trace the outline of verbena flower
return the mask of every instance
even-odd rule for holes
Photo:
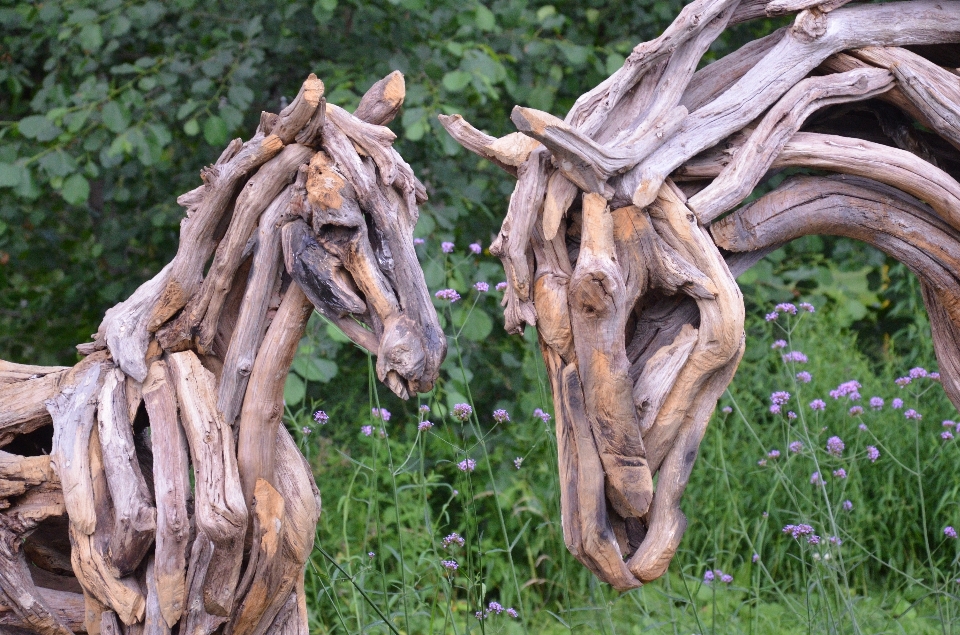
[[[836,456],[840,456],[845,448],[844,442],[837,436],[831,436],[826,443],[826,449],[829,454]]]
[[[489,292],[489,283],[482,281],[477,281],[473,286],[474,289],[479,292]]]
[[[825,484],[825,479],[821,476],[820,472],[813,472],[810,477],[809,482],[813,485],[821,485]]]
[[[421,431],[425,431],[433,427],[434,424],[428,420],[424,420],[418,424],[418,430]]]
[[[825,410],[825,402],[821,399],[816,399],[811,401],[809,405],[810,408],[815,411],[821,411]]]
[[[910,379],[917,379],[927,377],[928,373],[924,368],[920,367],[916,367],[912,369],[908,372]]]
[[[786,363],[790,362],[803,364],[808,362],[808,357],[803,353],[799,351],[790,351],[782,356],[782,360]]]
[[[361,427],[361,431],[363,435],[368,437],[372,435],[373,431],[373,426],[369,425],[365,425]]]
[[[504,607],[500,603],[495,601],[491,601],[488,605],[488,610],[495,613],[499,615],[500,613],[504,611]]]
[[[807,539],[808,543],[813,545],[817,545],[819,544],[821,540],[820,536],[816,535],[812,535]]]
[[[806,371],[802,371],[796,374],[796,378],[799,382],[804,383],[809,383],[812,381],[812,377],[810,373]]]
[[[797,539],[802,536],[813,534],[813,527],[806,524],[789,524],[784,526],[782,532],[786,534],[790,534],[792,538]]]
[[[838,546],[842,545],[843,541],[836,536],[832,536],[828,538],[828,540],[831,544]]]
[[[943,431],[940,436],[944,440],[951,440],[955,437],[954,436],[950,431]]]
[[[912,383],[912,379],[907,376],[903,376],[905,377],[900,377],[895,380],[896,385],[902,388]]]
[[[425,240],[422,238],[414,238],[414,244],[417,245],[421,245],[425,243]]]
[[[779,414],[781,411],[781,406],[774,404],[769,407],[769,411],[774,414]]]
[[[879,410],[883,408],[884,404],[884,400],[877,396],[875,396],[870,398],[869,404],[871,408],[875,410]]]
[[[921,420],[923,416],[914,409],[909,409],[904,412],[904,417],[908,419]]]
[[[757,563],[760,559],[760,555],[758,553],[754,553],[752,556],[752,561],[753,563]]]
[[[487,617],[487,612],[485,611],[477,611],[475,612],[475,616],[478,620],[482,620],[481,621]]]
[[[943,531],[945,536],[952,539],[957,539],[958,535],[957,531],[951,526],[947,526]]]
[[[469,248],[470,252],[475,255],[479,255],[482,251],[482,246],[478,243],[470,243]]]
[[[761,467],[765,467],[767,464],[767,460],[765,459],[761,459],[756,463]]]
[[[518,618],[518,613],[515,609],[511,607],[512,608],[507,608],[505,611],[507,615],[513,618]]]
[[[784,340],[780,339],[781,340],[777,340],[771,344],[771,348],[775,350],[786,348],[787,344],[788,343]]]
[[[703,579],[704,583],[709,584],[713,582],[715,578],[715,573],[711,570],[709,570],[704,573]]]
[[[867,431],[868,429],[867,425],[865,423],[861,423],[858,425],[858,429],[861,431]]]
[[[894,398],[891,402],[891,407],[894,409],[900,409],[903,407],[904,403],[901,398]]]
[[[768,458],[774,459],[780,457],[781,454],[779,450],[775,449],[771,449],[767,454]]]
[[[519,470],[521,468],[523,460],[523,457],[515,457],[514,462],[515,468]]]
[[[852,501],[848,500],[844,500],[842,504],[842,509],[847,512],[852,511],[853,507],[853,505]]]
[[[442,542],[443,548],[449,548],[449,546],[455,544],[461,547],[465,546],[465,542],[464,538],[457,533],[454,532],[443,538]]]
[[[424,404],[419,407],[419,412],[422,413],[429,413],[430,411],[430,406],[426,404]]]
[[[510,418],[509,414],[506,410],[502,409],[496,409],[492,415],[494,420],[498,423],[502,423],[509,422]]]
[[[720,576],[720,580],[721,582],[729,585],[733,582],[733,577],[730,575],[725,573]]]
[[[442,300],[446,300],[452,303],[458,301],[461,297],[457,291],[453,289],[443,289],[435,293],[435,297]]]
[[[472,459],[468,458],[458,463],[458,467],[461,471],[466,472],[473,472],[476,466],[476,461]]]
[[[724,406],[721,410],[724,414],[728,414],[732,413],[733,409],[729,406]]]
[[[775,321],[779,316],[780,315],[776,312],[771,312],[765,316],[765,320],[768,322]]]
[[[371,551],[367,554],[370,559],[374,558],[376,554],[372,551]]]
[[[442,560],[441,565],[446,569],[450,571],[456,571],[459,567],[458,561],[450,559],[452,560]]]
[[[495,288],[498,291],[502,291],[506,290],[507,286],[507,282],[505,281],[501,281],[503,282],[498,283]]]
[[[815,312],[815,308],[812,304],[805,302],[803,302],[799,304],[799,308],[805,310],[810,313],[814,313]]]
[[[797,414],[796,413],[792,411],[788,411],[787,413],[787,417],[789,420],[793,420],[797,418]]]
[[[873,463],[880,457],[880,452],[876,447],[872,446],[867,446],[866,451],[868,459]]]
[[[862,384],[855,380],[849,380],[849,381],[842,383],[834,390],[830,391],[829,395],[835,399],[846,396],[850,399],[855,401],[860,399],[860,395],[858,391]]]
[[[778,405],[782,405],[788,402],[791,396],[789,392],[783,391],[778,391],[771,394],[770,399],[773,404]]]
[[[453,242],[445,241],[441,243],[441,248],[444,253],[452,253],[455,247],[455,245]]]
[[[454,405],[452,413],[453,417],[465,423],[470,417],[472,413],[472,407],[465,403],[459,403]]]
[[[793,315],[797,315],[797,307],[791,303],[780,303],[775,306],[775,311],[781,311]]]
[[[305,435],[309,435],[312,431],[312,429],[306,426],[305,425],[302,429],[302,433]]]
[[[935,381],[939,381],[940,379],[940,373],[936,372],[932,372],[926,377],[929,379]]]
[[[380,419],[383,421],[389,421],[391,417],[391,413],[387,410],[382,408],[373,408],[371,412],[373,417]]]
[[[849,414],[852,416],[857,416],[862,415],[864,411],[862,407],[860,406],[854,406],[849,409]]]
[[[322,410],[317,410],[313,416],[314,420],[322,425],[326,424],[329,420],[329,416]]]
[[[956,427],[957,423],[951,420],[946,420],[942,421],[942,426],[947,428],[952,427]]]
[[[840,468],[838,469],[833,471],[833,476],[840,479],[845,479],[847,478],[847,474],[845,470],[846,469]]]
[[[794,441],[789,444],[788,448],[791,452],[796,453],[801,453],[804,448],[804,444],[800,441]]]
[[[536,408],[533,413],[533,416],[540,419],[545,423],[551,421],[551,416],[540,408]]]

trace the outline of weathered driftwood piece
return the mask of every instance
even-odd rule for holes
[[[363,121],[373,124],[383,126],[391,122],[399,111],[405,98],[405,84],[403,74],[399,71],[395,71],[373,84],[364,95],[354,113],[355,117]]]
[[[64,367],[48,367],[14,364],[0,360],[0,447],[6,445],[16,437],[31,432],[52,422],[45,403],[59,394],[60,384],[69,369]]]

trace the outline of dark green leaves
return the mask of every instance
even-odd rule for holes
[[[35,115],[26,117],[19,122],[18,127],[20,134],[29,139],[35,139],[42,142],[51,140],[57,137],[60,133],[60,129],[56,126],[46,117],[42,115]]]

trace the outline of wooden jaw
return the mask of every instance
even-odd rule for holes
[[[903,46],[960,41],[960,6],[928,0],[844,7],[845,0],[696,0],[655,40],[638,45],[620,70],[579,99],[564,119],[517,105],[510,116],[519,131],[536,143],[520,163],[494,150],[509,145],[474,128],[456,114],[440,120],[457,142],[518,178],[494,251],[503,261],[508,285],[504,297],[506,329],[512,333],[535,323],[554,394],[565,541],[572,554],[603,580],[622,590],[664,574],[687,526],[679,506],[705,429],[717,400],[731,380],[744,351],[744,306],[734,278],[775,248],[803,234],[832,233],[867,240],[906,263],[921,277],[946,392],[960,406],[959,295],[960,186],[956,180],[960,100],[955,74]],[[696,71],[702,55],[730,23],[797,12],[796,22]],[[750,206],[735,210],[766,177],[786,167],[841,172],[845,178],[795,178]],[[842,107],[880,129],[868,140],[814,132]],[[941,144],[914,129],[913,121],[939,134]]]

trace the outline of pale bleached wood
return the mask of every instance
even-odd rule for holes
[[[32,456],[26,457],[0,451],[0,510],[10,506],[8,499],[22,495],[32,488],[48,483],[59,485],[59,479],[51,464],[50,456]]]
[[[187,502],[190,496],[189,459],[187,441],[178,416],[177,395],[165,361],[159,360],[151,365],[144,385],[143,396],[150,421],[157,509],[156,546],[148,578],[152,576],[155,580],[148,580],[148,591],[151,583],[156,590],[158,605],[166,625],[172,629],[183,614],[185,590],[186,554],[190,533],[190,520],[188,514]]]
[[[577,197],[579,188],[566,178],[560,170],[553,172],[549,178],[546,189],[542,219],[542,226],[544,237],[548,241],[553,239],[557,234],[564,216]]]
[[[26,434],[53,422],[45,404],[59,393],[61,383],[69,369],[64,367],[48,367],[20,365],[0,360],[0,447],[5,446],[18,436]]]
[[[227,617],[233,607],[235,589],[239,578],[243,549],[243,539],[247,525],[247,514],[240,482],[232,432],[216,408],[215,380],[212,373],[205,368],[193,352],[185,351],[169,355],[169,367],[173,376],[179,403],[181,419],[189,445],[195,478],[195,519],[198,533],[202,533],[214,546],[207,565],[202,585],[203,608],[209,614]]]
[[[513,176],[517,176],[517,168],[528,158],[522,155],[522,150],[514,150],[507,156],[503,156],[499,153],[494,151],[494,145],[498,142],[497,138],[490,136],[475,128],[460,115],[441,115],[437,117],[445,129],[458,143],[469,151],[491,162]],[[536,141],[523,136],[531,142]],[[512,160],[518,163],[507,162]],[[528,150],[525,155],[530,155]]]
[[[107,547],[108,563],[118,577],[129,575],[137,568],[153,542],[156,528],[156,510],[153,504],[153,497],[146,484],[137,459],[125,391],[124,373],[118,369],[114,368],[105,373],[99,397],[97,414],[99,435],[105,474],[113,506],[114,522]]]
[[[960,42],[960,6],[931,0],[916,0],[912,2],[875,5],[856,5],[839,9],[824,16],[825,30],[821,36],[814,38],[798,29],[793,29],[735,84],[709,104],[690,114],[675,135],[634,169],[624,175],[616,186],[613,204],[630,201],[643,208],[653,202],[666,176],[689,158],[723,139],[750,122],[830,55],[844,49],[871,45],[900,46],[904,45]]]
[[[394,71],[372,85],[362,97],[358,106],[353,115],[363,121],[373,124],[383,126],[391,122],[399,111],[405,99],[405,83],[403,74],[399,71]]]
[[[893,76],[889,71],[877,69],[862,69],[839,74],[810,78],[800,81],[781,98],[762,119],[742,146],[738,148],[731,161],[711,184],[689,200],[689,207],[695,212],[702,223],[708,223],[734,207],[747,197],[761,179],[783,147],[815,111],[830,105],[867,99],[887,91],[893,86]]]
[[[293,216],[290,205],[294,188],[290,186],[281,192],[270,204],[260,217],[258,227],[251,268],[235,326],[224,359],[224,366],[218,386],[217,406],[227,423],[232,425],[238,416],[255,359],[266,329],[267,315],[272,297],[279,289],[282,267],[281,228],[285,221],[292,220]]]
[[[84,600],[81,594],[41,587],[37,587],[37,591],[43,602],[54,616],[69,630],[65,631],[52,631],[58,635],[71,635],[75,633],[86,632],[84,620]],[[6,605],[5,600],[0,599],[0,633],[4,628],[13,629],[24,629],[20,631],[12,630],[10,635],[16,635],[21,632],[28,633],[46,633],[40,628],[33,626],[14,611],[12,606]],[[0,597],[5,593],[0,588]]]
[[[641,434],[645,434],[651,428],[669,393],[675,384],[681,371],[698,340],[698,330],[686,323],[669,346],[659,348],[643,366],[639,376],[634,384],[632,395],[638,414],[638,423]]]
[[[290,367],[313,307],[298,285],[292,284],[287,290],[276,316],[271,323],[254,364],[240,414],[237,459],[243,498],[246,502],[245,512],[250,505],[257,480],[264,479],[271,484],[275,483],[276,453],[275,448],[275,435],[284,413],[283,389]]]
[[[632,398],[632,383],[629,377],[624,337],[626,322],[633,305],[628,303],[627,281],[618,263],[614,238],[614,220],[605,200],[597,194],[584,194],[581,249],[569,285],[570,319],[580,377],[583,384],[585,410],[605,472],[607,498],[621,517],[642,517],[649,507],[653,494],[653,484]],[[644,279],[637,285],[641,288],[647,284]]]
[[[158,589],[154,560],[151,556],[148,560],[144,573],[144,578],[146,589],[146,599],[145,616],[142,625],[142,635],[170,635],[171,631],[162,612],[161,599]]]
[[[228,616],[221,616],[208,613],[204,607],[204,582],[214,550],[214,544],[205,534],[199,532],[191,547],[190,561],[187,572],[187,593],[185,603],[184,615],[180,623],[180,632],[184,635],[209,635],[213,633],[229,620]]]
[[[285,144],[290,144],[298,133],[306,126],[313,116],[324,94],[324,87],[323,82],[319,80],[315,74],[311,73],[303,83],[297,95],[291,103],[279,113],[276,123],[271,132],[276,135]]]
[[[336,126],[358,147],[368,156],[373,159],[379,170],[379,178],[387,185],[393,185],[398,177],[398,168],[393,155],[389,151],[396,136],[389,128],[364,122],[336,105],[327,104],[327,118]]]

